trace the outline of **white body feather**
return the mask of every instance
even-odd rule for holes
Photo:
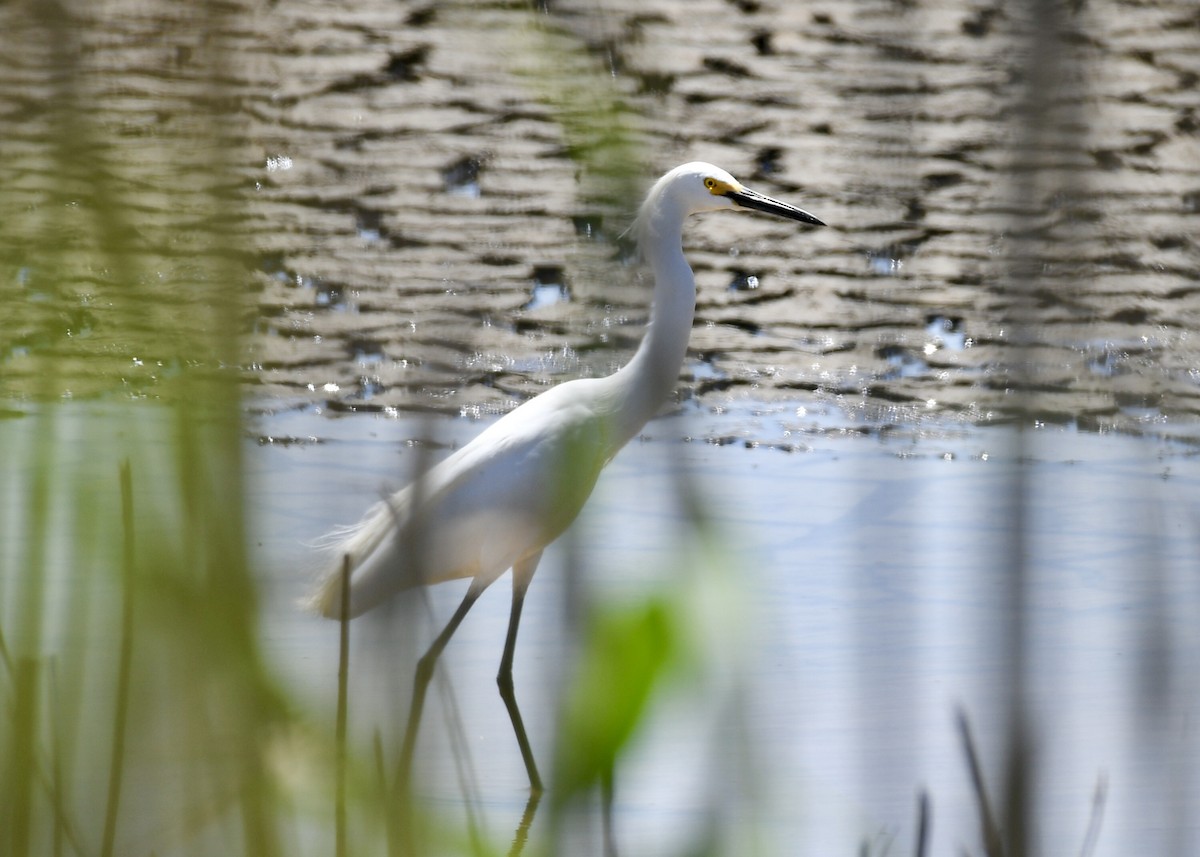
[[[608,421],[578,395],[578,385],[597,385],[602,381],[582,380],[560,385],[508,414],[412,484],[372,507],[361,522],[327,546],[336,559],[313,598],[312,606],[328,618],[340,615],[340,557],[349,555],[352,567],[350,616],[358,616],[402,588],[472,577],[483,587],[523,559],[539,551],[561,534],[582,508],[609,456]]]

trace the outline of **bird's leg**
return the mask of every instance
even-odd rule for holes
[[[526,732],[515,694],[512,673],[514,653],[522,608],[525,595],[541,555],[541,552],[519,563],[513,568],[513,594],[509,625],[497,680],[500,694],[511,720],[533,792],[538,794],[544,789]]]
[[[417,663],[409,715],[402,748],[398,778],[398,785],[403,791],[407,788],[418,729],[426,693],[439,657],[460,624],[485,587],[472,583],[465,596],[448,623]]]

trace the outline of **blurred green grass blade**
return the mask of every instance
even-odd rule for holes
[[[640,201],[647,154],[638,116],[615,84],[614,77],[597,56],[575,35],[565,30],[551,17],[531,10],[527,17],[527,26],[515,36],[522,49],[513,53],[519,72],[548,107],[561,128],[565,142],[564,153],[582,169],[581,193],[585,204],[594,205],[613,213],[623,213],[631,217]]]
[[[663,599],[654,598],[640,604],[598,610],[591,618],[565,699],[555,755],[552,785],[552,806],[559,809],[567,800],[598,785],[612,770],[619,755],[638,726],[655,689],[667,671],[679,639],[671,606]]]

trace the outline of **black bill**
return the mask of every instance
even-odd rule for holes
[[[738,206],[763,212],[783,217],[816,226],[822,226],[826,225],[823,221],[799,208],[773,199],[748,189],[727,192],[726,196],[734,201]]]

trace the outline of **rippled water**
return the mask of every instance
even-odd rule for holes
[[[110,312],[121,303],[122,267],[102,252],[119,243],[147,314],[205,311],[187,303],[197,257],[232,256],[228,287],[255,294],[244,369],[257,394],[339,411],[395,408],[452,413],[502,411],[553,381],[611,371],[633,350],[649,296],[618,241],[644,184],[662,169],[694,157],[718,162],[763,191],[804,204],[832,225],[814,233],[749,215],[697,217],[686,238],[701,289],[692,349],[717,376],[683,378],[679,395],[709,401],[809,399],[905,424],[933,415],[990,423],[1033,409],[1047,421],[1130,428],[1189,422],[1196,417],[1200,167],[1197,25],[1194,3],[1080,4],[1058,11],[1057,27],[1031,28],[1018,10],[915,2],[835,2],[826,4],[553,2],[541,13],[489,4],[358,3],[353,9],[303,2],[197,9],[129,0],[98,11],[76,6],[59,31],[14,5],[1,12],[9,39],[0,73],[6,247],[0,279],[10,317],[0,347],[4,390],[11,396],[96,392],[114,372],[131,394],[153,396],[161,374],[183,368],[166,341],[130,354],[111,334]],[[40,389],[33,355],[49,350],[78,357],[78,371],[55,389]],[[232,147],[217,171],[197,132],[216,122]],[[105,193],[134,203],[124,222],[103,226]],[[627,174],[616,183],[586,173],[589,165]],[[47,239],[75,262],[36,252]],[[100,169],[107,183],[88,191],[88,168]],[[78,65],[74,79],[54,76],[68,59]],[[58,158],[78,166],[79,176],[61,175]]]

